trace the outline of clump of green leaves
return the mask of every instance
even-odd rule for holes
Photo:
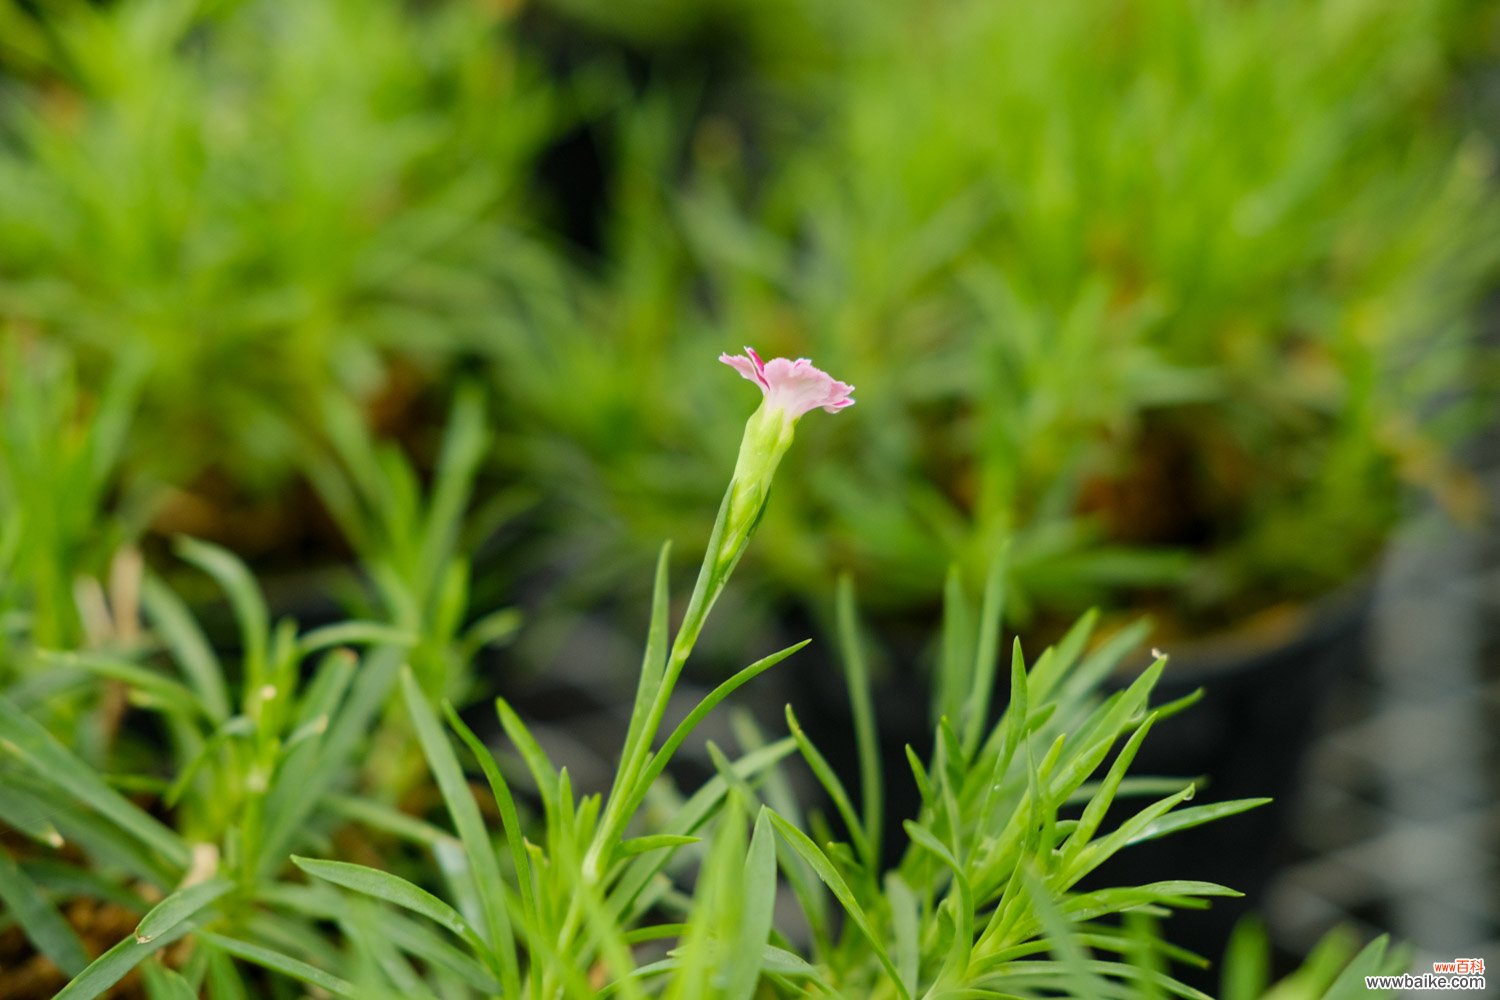
[[[466,878],[446,899],[391,871],[342,861],[295,859],[314,878],[393,907],[342,921],[362,952],[360,980],[316,981],[339,996],[687,997],[852,996],[905,998],[951,996],[1202,997],[1171,977],[1171,962],[1205,963],[1137,922],[1235,893],[1222,885],[1181,881],[1082,890],[1076,884],[1121,849],[1253,808],[1264,799],[1190,806],[1192,781],[1131,776],[1135,753],[1157,720],[1189,706],[1194,697],[1152,709],[1148,697],[1166,662],[1160,658],[1128,687],[1102,699],[1097,687],[1142,636],[1135,630],[1091,646],[1089,618],[1028,667],[1017,647],[1010,661],[1009,704],[993,725],[988,708],[997,677],[1001,601],[999,573],[994,575],[974,632],[950,629],[934,705],[942,712],[936,748],[925,762],[909,747],[912,776],[924,798],[900,863],[881,868],[881,776],[851,587],[841,591],[839,615],[862,751],[861,810],[788,711],[789,736],[767,744],[746,727],[747,752],[737,762],[712,749],[720,773],[686,800],[658,783],[673,753],[701,719],[735,689],[797,650],[785,649],[737,673],[701,702],[656,748],[653,707],[671,695],[671,661],[682,647],[667,644],[665,552],[662,556],[638,704],[609,795],[583,793],[549,759],[521,719],[502,701],[498,719],[523,765],[542,816],[525,825],[513,774],[450,708],[447,723],[475,758],[493,796],[499,830],[488,829],[449,735],[410,672],[402,682],[403,700],[458,836]],[[828,795],[842,830],[798,805],[778,767],[793,752],[801,755]],[[1300,980],[1318,997],[1350,959],[1327,955]],[[383,920],[430,922],[435,934],[395,941]],[[1379,944],[1351,964],[1341,980],[1390,965]],[[1116,826],[1104,823],[1115,801],[1144,795],[1148,802]],[[1256,974],[1242,942],[1237,982]],[[260,956],[271,968],[294,969],[283,957]],[[792,919],[775,904],[784,894],[799,913]]]
[[[99,393],[82,388],[76,367],[65,353],[37,343],[10,343],[0,346],[0,682],[19,670],[19,644],[8,643],[6,636],[24,636],[45,647],[70,646],[84,642],[86,631],[75,590],[78,577],[101,575],[111,555],[140,530],[148,495],[138,487],[120,482],[120,456],[126,442],[140,379],[139,366],[127,364],[115,369]]]
[[[292,621],[271,622],[262,596],[243,565],[221,548],[184,540],[179,552],[223,587],[238,621],[241,653],[233,662],[215,653],[184,602],[154,576],[145,579],[140,599],[149,627],[137,650],[38,651],[46,677],[14,686],[0,698],[0,821],[41,846],[19,858],[0,847],[0,862],[6,869],[5,907],[42,953],[76,978],[61,997],[97,996],[153,953],[208,922],[226,937],[217,946],[204,937],[187,974],[238,983],[228,956],[268,945],[326,959],[333,953],[304,912],[280,900],[290,850],[322,843],[348,810],[378,822],[384,814],[377,802],[345,802],[358,759],[414,637],[374,622],[347,622],[300,634]],[[115,735],[116,745],[95,752],[120,773],[101,770],[43,725],[48,700],[57,688],[120,690],[130,705],[158,719],[162,744],[141,743],[128,717]],[[134,935],[92,962],[56,907],[69,898],[106,902],[143,915]],[[151,803],[147,809],[122,789]],[[350,646],[370,647],[361,657]]]
[[[1473,498],[1450,453],[1486,398],[1473,381],[1494,370],[1472,339],[1474,311],[1494,279],[1500,217],[1489,180],[1490,143],[1455,114],[1453,47],[1476,11],[1472,3],[1380,4],[1106,2],[1102,4],[895,4],[864,12],[836,42],[841,59],[820,78],[816,129],[748,150],[709,128],[675,140],[695,155],[686,193],[650,183],[677,154],[669,141],[622,157],[618,231],[597,323],[561,322],[533,366],[510,365],[499,374],[529,404],[563,443],[516,453],[561,483],[559,508],[589,514],[601,563],[683,522],[674,512],[714,494],[713,437],[731,423],[729,402],[681,377],[692,363],[754,336],[773,350],[814,355],[860,387],[865,428],[830,427],[799,454],[764,525],[758,558],[781,587],[815,594],[848,565],[881,582],[869,599],[881,607],[930,608],[949,561],[975,586],[998,539],[1012,538],[1010,613],[1019,622],[1045,612],[1061,625],[1085,606],[1165,594],[1183,617],[1217,625],[1279,600],[1315,597],[1357,575],[1377,551],[1412,486],[1433,491],[1461,513]],[[634,450],[629,425],[672,444],[671,459]],[[590,388],[581,398],[561,391],[575,377]],[[630,253],[637,233],[650,233],[649,250]],[[858,463],[830,461],[856,448]]]
[[[130,461],[180,485],[213,466],[242,490],[284,481],[326,393],[367,401],[396,382],[419,382],[506,313],[504,291],[539,253],[522,234],[528,218],[521,181],[550,129],[554,109],[513,46],[510,23],[497,5],[461,2],[195,3],[172,0],[34,5],[5,0],[0,9],[8,49],[26,53],[25,75],[8,80],[0,133],[0,321],[68,347],[93,385],[129,355],[143,355],[145,372],[138,430],[130,443]]]

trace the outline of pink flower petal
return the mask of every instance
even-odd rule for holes
[[[720,360],[736,369],[743,377],[757,383],[771,406],[782,409],[790,419],[796,419],[815,408],[821,408],[831,413],[855,404],[850,396],[854,387],[831,377],[804,358],[795,360],[776,358],[764,363],[752,348],[746,347],[747,356],[720,355]]]

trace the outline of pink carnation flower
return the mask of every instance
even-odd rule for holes
[[[855,400],[849,397],[855,388],[833,378],[804,358],[793,361],[785,358],[775,358],[765,364],[754,349],[746,346],[746,356],[720,355],[720,360],[760,387],[769,407],[782,410],[789,420],[795,420],[813,409],[820,407],[831,413],[855,404]]]

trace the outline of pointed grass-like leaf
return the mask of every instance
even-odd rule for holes
[[[702,720],[727,697],[746,683],[805,647],[812,640],[804,640],[761,659],[739,671],[717,686],[694,707],[653,756],[649,765],[639,780],[630,801],[632,808],[626,810],[627,817],[644,798],[650,787],[661,774],[676,751]]]
[[[181,868],[162,859],[158,854],[106,818],[84,805],[62,797],[51,784],[35,779],[31,774],[7,774],[8,791],[16,800],[27,803],[29,809],[43,816],[54,826],[63,842],[76,848],[89,858],[92,865],[107,869],[118,868],[159,889],[166,889],[181,877]]]
[[[849,832],[852,843],[861,863],[866,870],[873,873],[878,866],[878,859],[874,853],[874,849],[841,781],[827,761],[806,736],[789,703],[783,710],[791,734],[797,745],[799,751],[817,779],[829,796]]]
[[[933,709],[934,724],[940,718],[958,719],[963,715],[966,699],[972,686],[973,657],[971,613],[957,565],[951,565],[945,580],[942,616],[942,639]]]
[[[1120,826],[1106,835],[1082,846],[1073,861],[1072,870],[1076,876],[1093,870],[1110,857],[1131,843],[1155,821],[1195,795],[1195,785],[1189,784],[1173,794],[1154,801],[1123,822]]]
[[[1038,929],[1044,936],[1066,980],[1065,995],[1080,1000],[1102,1000],[1111,995],[1108,985],[1090,965],[1085,953],[1075,938],[1072,924],[1061,908],[1057,906],[1042,879],[1023,869],[1021,875],[1021,881]]]
[[[721,1000],[752,1000],[761,973],[763,953],[772,929],[777,882],[775,840],[770,823],[768,810],[763,807],[757,816],[744,866],[742,888],[740,894],[741,905],[740,924],[724,969],[724,985],[720,994]]]
[[[129,912],[142,913],[149,907],[143,899],[122,884],[118,873],[111,871],[101,872],[89,867],[77,867],[64,861],[33,859],[21,862],[19,866],[25,875],[41,889],[55,898],[67,898],[85,896],[112,903]]]
[[[247,695],[258,690],[266,679],[267,637],[270,631],[269,614],[263,595],[245,564],[225,548],[182,535],[177,539],[174,546],[179,556],[211,576],[227,596],[233,609],[245,650],[245,691]]]
[[[135,930],[135,940],[142,944],[150,943],[178,926],[234,889],[234,884],[226,879],[213,879],[178,890],[156,904],[139,923]]]
[[[1119,753],[1098,790],[1085,807],[1064,851],[1061,867],[1066,871],[1071,861],[1090,841],[1099,828],[1109,808],[1113,803],[1117,792],[1142,743],[1157,719],[1153,713],[1136,730]]]
[[[842,876],[826,856],[811,839],[773,812],[767,810],[767,814],[777,830],[795,851],[804,858],[844,908],[849,917],[871,945],[876,957],[889,976],[903,1000],[911,1000],[911,996],[889,954],[865,911]]]
[[[433,921],[462,939],[482,954],[488,949],[466,919],[452,907],[426,890],[396,875],[362,865],[345,862],[304,858],[294,855],[291,859],[295,865],[306,873],[335,885],[396,905]]]
[[[34,801],[13,791],[9,785],[0,782],[0,820],[15,831],[38,843],[56,849],[65,846],[65,840],[45,811]]]
[[[1322,1000],[1361,1000],[1370,996],[1370,991],[1366,984],[1366,977],[1381,975],[1397,975],[1410,966],[1410,957],[1399,948],[1393,953],[1390,948],[1390,939],[1388,935],[1380,935],[1365,946],[1338,975],[1324,996]]]
[[[1083,698],[1095,689],[1118,668],[1125,656],[1139,649],[1149,634],[1152,626],[1148,619],[1139,619],[1101,642],[1098,647],[1088,652],[1074,670],[1070,672],[1054,699],[1064,703]],[[1166,657],[1153,657],[1165,663]]]
[[[182,768],[163,796],[163,801],[169,806],[174,806],[185,793],[202,767],[216,756],[229,739],[236,738],[248,738],[256,733],[255,721],[244,715],[236,715],[228,718],[207,738]]]
[[[920,950],[920,925],[917,901],[911,888],[897,871],[887,872],[884,882],[886,899],[891,911],[891,919],[895,951],[894,959],[898,972],[898,977],[909,994],[916,996],[921,957]]]
[[[1237,898],[1243,896],[1242,892],[1214,883],[1191,880],[1164,880],[1139,886],[1108,888],[1070,896],[1059,906],[1075,921],[1091,920],[1103,915],[1121,912],[1136,907],[1155,910],[1159,913],[1166,913],[1168,907],[1203,909],[1211,898]]]
[[[966,759],[971,758],[979,746],[981,737],[989,721],[990,704],[998,665],[999,646],[1005,599],[1005,574],[1007,569],[1009,541],[999,547],[991,561],[982,597],[974,666],[971,671],[971,685],[963,717],[963,748]]]
[[[1054,688],[1058,686],[1076,664],[1097,624],[1099,617],[1098,609],[1090,609],[1073,624],[1063,638],[1051,647],[1037,660],[1030,672],[1030,684],[1028,695],[1034,702],[1039,703],[1049,700]]]
[[[701,838],[668,834],[656,834],[627,839],[621,842],[616,853],[619,858],[627,858],[657,850],[671,849],[695,844],[701,842]]]
[[[336,781],[350,768],[352,756],[360,742],[368,738],[372,721],[383,707],[402,664],[403,650],[384,646],[367,655],[354,672],[348,693],[319,740],[304,744],[286,759],[278,771],[278,778],[267,797],[265,809],[267,833],[260,859],[260,874],[266,876],[282,865],[308,821]],[[325,660],[325,668],[337,660]]]
[[[121,682],[128,687],[130,696],[135,703],[157,708],[192,720],[201,715],[211,718],[210,713],[191,688],[158,672],[143,666],[106,655],[93,653],[42,651],[39,655],[42,662],[54,667],[75,668],[92,675]]]
[[[451,704],[445,702],[443,707],[449,725],[465,743],[485,774],[500,813],[502,828],[512,859],[524,910],[534,921],[540,914],[534,897],[531,867],[524,844],[524,836],[512,793],[491,752],[463,721]]]
[[[197,693],[214,723],[221,724],[230,716],[231,708],[222,668],[201,629],[183,601],[170,589],[149,573],[143,583],[142,596],[144,608],[158,635],[169,650],[187,682]]]
[[[143,965],[142,970],[148,996],[148,1000],[198,1000],[197,993],[188,981],[180,973],[155,962],[148,962]]]
[[[420,637],[411,631],[380,622],[366,621],[345,621],[311,630],[302,635],[296,642],[297,656],[304,657],[338,646],[387,646],[410,647],[416,644]]]
[[[468,951],[457,947],[447,935],[434,929],[430,923],[407,918],[405,914],[384,908],[376,914],[370,929],[372,937],[383,946],[392,945],[422,962],[430,969],[443,970],[486,995],[503,994],[503,988],[491,971]]]
[[[631,859],[612,890],[608,902],[611,910],[627,923],[636,903],[648,884],[668,862],[670,852],[649,852]],[[668,818],[661,828],[663,833],[682,836],[691,835],[700,828],[721,804],[730,787],[724,777],[716,775],[702,786]],[[795,750],[795,744],[789,737],[744,755],[731,766],[738,779],[747,779],[776,764]]]
[[[30,942],[65,973],[71,976],[79,974],[88,964],[88,955],[71,926],[58,912],[36,884],[25,873],[7,851],[0,847],[0,902]]]
[[[1155,839],[1257,808],[1270,803],[1272,799],[1268,797],[1260,797],[1213,803],[1172,811],[1141,825],[1125,843],[1131,845]]]
[[[503,698],[497,698],[495,703],[498,717],[505,732],[526,765],[538,792],[544,804],[556,802],[558,797],[558,772],[538,742],[519,716]]]
[[[1221,970],[1220,1000],[1262,1000],[1268,993],[1271,962],[1271,949],[1269,936],[1263,923],[1257,917],[1251,916],[1242,919],[1235,925],[1226,948]]]
[[[452,747],[410,669],[402,669],[401,680],[403,697],[423,751],[468,857],[484,912],[490,953],[497,959],[500,978],[510,995],[520,996],[519,965],[499,868],[483,819]]]
[[[627,777],[638,757],[643,758],[654,735],[643,730],[658,695],[666,666],[668,634],[670,542],[660,548],[655,571],[648,636],[628,730],[621,758],[622,764],[616,779]],[[610,798],[626,793],[626,789],[614,788]]]
[[[363,1000],[362,995],[353,984],[307,963],[269,948],[213,932],[200,932],[197,937],[232,956],[308,984],[335,996],[352,1000]]]
[[[191,922],[183,921],[144,944],[130,935],[106,951],[91,963],[56,995],[55,1000],[90,1000],[106,992],[149,956],[192,931]]]
[[[870,857],[879,859],[884,818],[884,791],[877,722],[867,661],[858,623],[854,588],[850,577],[846,574],[839,579],[836,603],[837,629],[847,680],[859,763],[861,804],[864,821],[864,836]]]
[[[971,885],[963,866],[946,845],[921,825],[908,820],[902,824],[912,842],[937,857],[951,874],[956,897],[950,894],[949,901],[954,911],[954,938],[938,980],[943,981],[952,976],[962,980],[966,971],[974,942],[974,897]]]
[[[465,381],[455,392],[434,474],[421,540],[422,571],[425,579],[435,580],[442,564],[449,559],[457,543],[478,468],[483,457],[489,432],[486,426],[484,401],[477,383]]]
[[[37,722],[29,717],[6,698],[0,694],[0,753],[8,753],[60,795],[83,804],[175,865],[186,869],[190,859],[187,846],[176,833],[132,803],[106,784],[90,766],[75,756]]]

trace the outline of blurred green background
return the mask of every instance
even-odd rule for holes
[[[1359,582],[1412,498],[1433,494],[1460,519],[1477,516],[1478,496],[1455,450],[1491,413],[1496,360],[1477,335],[1500,256],[1493,133],[1484,127],[1494,68],[1497,10],[1481,0],[1165,0],[892,2],[700,0],[316,0],[0,0],[0,626],[49,646],[80,639],[76,578],[100,576],[119,545],[140,543],[152,561],[178,532],[220,541],[281,575],[343,564],[371,545],[340,511],[340,453],[360,433],[391,441],[430,472],[456,387],[484,396],[491,445],[477,461],[481,498],[461,546],[475,553],[478,592],[547,614],[640,595],[651,553],[667,537],[684,565],[694,563],[755,395],[713,358],[751,343],[765,355],[805,356],[859,388],[849,413],[807,421],[761,529],[739,607],[751,622],[826,604],[837,573],[851,570],[878,618],[929,617],[951,563],[975,589],[1006,538],[1012,623],[1045,632],[1086,606],[1152,611],[1170,632],[1205,635]]]

